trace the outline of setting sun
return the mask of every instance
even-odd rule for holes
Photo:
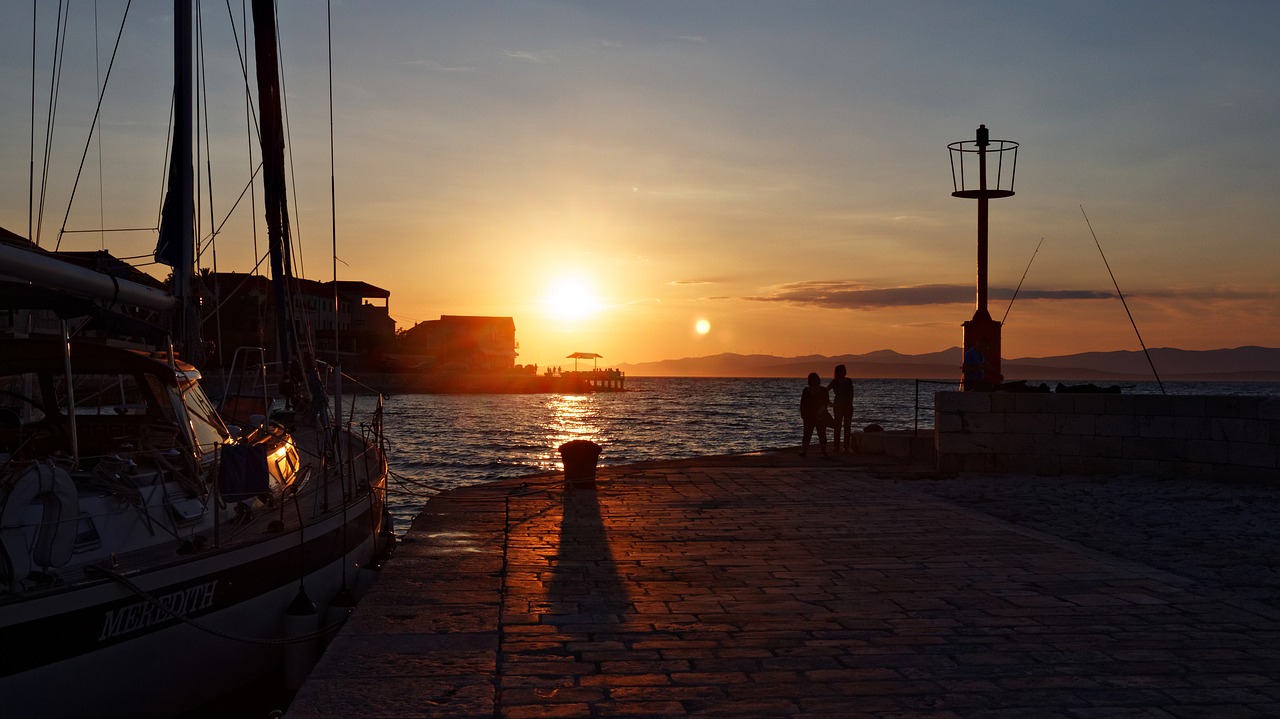
[[[580,277],[567,277],[554,280],[542,300],[543,306],[549,316],[562,320],[573,320],[584,319],[597,313],[601,307],[601,303],[590,283]]]
[[[695,325],[695,331],[700,335],[705,335],[709,333],[711,328],[711,325],[709,321],[705,319],[699,319]]]

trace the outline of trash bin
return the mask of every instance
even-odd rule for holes
[[[573,440],[559,446],[564,468],[566,488],[594,489],[597,460],[601,451],[601,447],[595,443],[587,440]]]

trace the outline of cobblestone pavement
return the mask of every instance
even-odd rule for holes
[[[287,716],[399,719],[410,717],[725,717],[1046,719],[1280,717],[1280,612],[1223,582],[1190,575],[1185,563],[1162,571],[1152,557],[1189,553],[1157,546],[1169,536],[1135,520],[1131,505],[1145,507],[1165,524],[1192,519],[1153,507],[1149,494],[1132,482],[1099,513],[1081,509],[1101,502],[1085,483],[1022,484],[1020,505],[1008,486],[975,478],[929,481],[881,468],[783,455],[709,459],[603,469],[598,491],[561,492],[560,477],[535,477],[455,490],[432,501],[299,694]],[[1169,504],[1194,515],[1205,491],[1172,493]],[[1053,513],[1036,509],[1035,496],[1055,504]],[[1209,529],[1196,530],[1199,544],[1213,543]],[[1126,524],[1108,536],[1093,525]],[[1247,490],[1242,505],[1263,503]],[[1127,559],[1110,542],[1126,544]]]
[[[1191,578],[1208,587],[1228,590],[1280,609],[1280,487],[1189,480],[1140,477],[1094,477],[963,476],[915,482],[913,486],[957,504],[1094,548]]]

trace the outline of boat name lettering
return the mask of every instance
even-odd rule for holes
[[[183,616],[208,608],[213,604],[217,579],[198,585],[158,597],[153,601],[143,601],[115,610],[107,611],[99,641],[109,639],[144,628],[177,616]]]

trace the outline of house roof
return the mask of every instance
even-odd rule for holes
[[[391,291],[360,281],[337,281],[338,292],[345,295],[357,295],[361,298],[389,299]],[[296,277],[297,287],[302,293],[317,297],[332,297],[334,282],[324,282]],[[242,284],[251,284],[265,288],[270,285],[270,279],[264,275],[230,272],[217,272],[214,278],[224,278],[229,282],[235,281],[238,287]]]
[[[465,316],[441,315],[439,322],[450,324],[459,324],[476,326],[491,325],[500,325],[504,327],[509,327],[514,331],[514,319],[510,317],[486,316]]]
[[[361,298],[389,299],[390,295],[390,291],[361,281],[337,281],[337,288],[339,293],[351,295],[357,295]]]

